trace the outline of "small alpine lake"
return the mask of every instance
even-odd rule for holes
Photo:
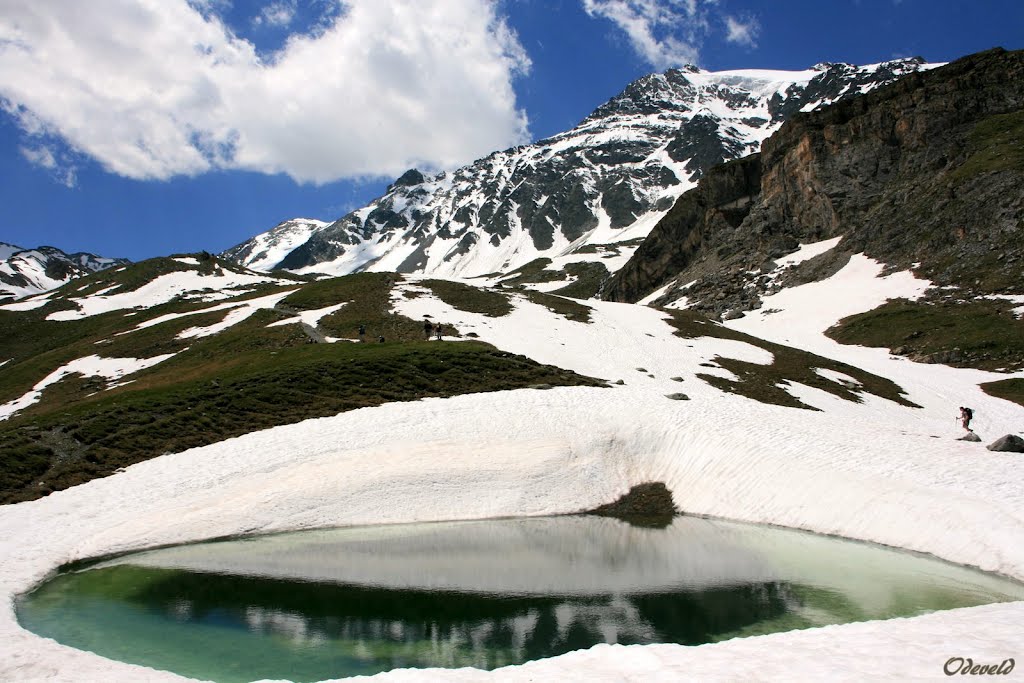
[[[309,681],[370,674],[402,667],[475,667],[489,669],[552,656],[598,644],[700,643],[831,624],[919,615],[932,611],[1024,599],[1024,584],[912,553],[801,532],[691,517],[675,517],[666,528],[640,528],[610,517],[570,516],[312,530],[179,546],[126,555],[62,572],[17,601],[19,623],[32,632],[109,658],[214,681],[248,681],[261,678]]]

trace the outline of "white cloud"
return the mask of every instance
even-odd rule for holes
[[[655,69],[662,70],[687,64],[698,64],[702,45],[712,33],[714,27],[724,25],[727,30],[726,41],[755,47],[759,25],[754,17],[739,19],[724,14],[718,0],[580,0],[588,16],[608,19],[624,32],[635,52]]]
[[[278,2],[274,2],[264,7],[254,20],[255,24],[260,25],[264,24],[275,27],[285,27],[291,24],[295,16],[297,9],[297,5],[296,0],[283,0]]]
[[[204,13],[218,13],[228,10],[232,5],[231,0],[187,0],[189,4]]]
[[[163,179],[221,169],[242,169],[268,173],[285,173],[300,181],[326,182],[344,177],[393,176],[409,167],[448,168],[527,139],[526,115],[517,108],[511,80],[531,67],[527,55],[490,0],[338,0],[341,10],[312,35],[292,35],[280,51],[262,60],[252,44],[233,35],[209,9],[224,2],[204,0],[92,0],[88,3],[59,0],[3,0],[0,26],[0,105],[28,134],[58,136],[73,150],[94,158],[112,173],[139,179]]]
[[[38,147],[23,147],[20,148],[21,155],[30,163],[45,169],[55,169],[57,165],[57,161],[53,152],[50,148],[44,146]]]
[[[708,27],[706,13],[699,0],[583,0],[584,10],[591,16],[600,16],[610,20],[625,32],[634,50],[648,63],[660,70],[698,61],[701,40]]]
[[[756,19],[752,17],[748,17],[741,19],[726,15],[725,20],[727,31],[726,41],[729,42],[756,48],[756,40],[760,30],[760,26]]]
[[[53,148],[44,144],[39,144],[35,146],[23,146],[19,148],[21,155],[31,164],[48,171],[55,180],[69,188],[75,187],[77,183],[77,170],[74,164],[63,154],[55,152]]]

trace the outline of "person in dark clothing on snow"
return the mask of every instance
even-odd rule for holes
[[[443,327],[440,323],[436,327],[437,340],[442,340]]]
[[[965,407],[960,407],[960,417],[962,425],[965,430],[971,431],[969,425],[973,417],[973,413],[972,409]]]

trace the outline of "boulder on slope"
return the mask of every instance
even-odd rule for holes
[[[1014,434],[1007,434],[987,446],[987,449],[991,451],[1005,452],[1024,453],[1024,439]]]

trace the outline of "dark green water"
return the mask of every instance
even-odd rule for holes
[[[137,554],[55,577],[18,602],[18,620],[31,631],[110,658],[216,681],[245,681],[263,678],[311,681],[410,667],[495,667],[548,657],[602,643],[699,643],[832,623],[915,615],[936,610],[1024,598],[1021,584],[933,560],[872,546],[775,529],[680,517],[666,529],[636,528],[611,519],[575,517],[324,530],[177,547]]]

